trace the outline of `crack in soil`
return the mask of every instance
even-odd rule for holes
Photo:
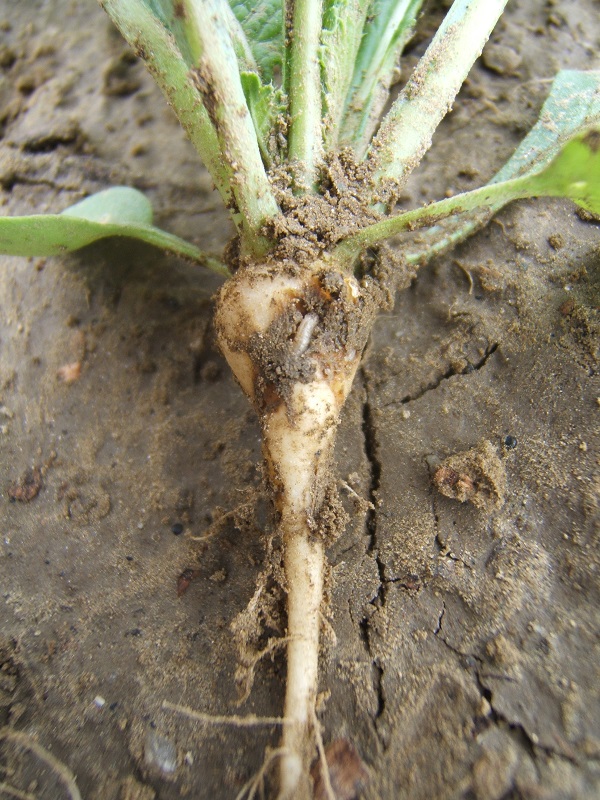
[[[441,533],[437,528],[434,542],[440,556],[452,562],[459,563],[469,570],[473,571],[473,563],[470,563],[466,560],[452,551],[443,541]],[[436,528],[438,527],[439,517],[434,513]],[[433,500],[433,504],[435,507],[435,500]]]
[[[374,717],[376,722],[382,715],[385,709],[385,699],[382,682],[384,670],[380,663],[376,661],[373,665],[374,671],[374,680],[377,696],[378,705]]]
[[[382,733],[377,726],[377,722],[382,716],[385,710],[386,702],[383,687],[383,679],[384,669],[377,657],[373,657],[371,649],[369,626],[369,617],[365,616],[359,623],[359,627],[360,635],[366,650],[371,660],[371,676],[373,688],[376,697],[377,705],[375,710],[371,717],[372,722],[379,741],[385,749],[386,745],[386,741]]]
[[[375,608],[384,607],[386,599],[385,565],[378,553],[377,544],[377,494],[380,487],[382,466],[379,457],[375,421],[369,398],[369,380],[364,368],[360,368],[360,374],[365,393],[365,400],[362,411],[362,429],[364,440],[364,451],[369,464],[370,478],[368,493],[368,499],[371,505],[367,513],[365,525],[369,538],[367,553],[373,557],[377,566],[379,578],[379,585],[376,594],[369,603]],[[373,654],[370,637],[370,615],[365,615],[359,623],[360,634],[366,650],[371,660],[372,683],[377,702],[377,706],[371,718],[379,741],[385,747],[385,741],[382,733],[378,727],[377,722],[384,713],[386,704],[382,681],[384,670],[382,665]]]
[[[490,709],[489,719],[490,723],[507,731],[517,745],[523,749],[530,757],[534,765],[539,778],[540,772],[537,760],[538,755],[535,743],[521,723],[510,722],[505,716],[494,707],[493,702],[493,693],[482,681],[479,669],[474,667],[473,672],[475,682],[481,697],[485,699],[489,705]],[[443,642],[448,646],[448,642]]]
[[[497,350],[499,343],[495,342],[488,346],[480,360],[474,363],[469,362],[463,369],[459,370],[451,366],[448,370],[438,376],[430,383],[414,394],[409,394],[399,400],[393,400],[383,406],[385,408],[399,404],[404,405],[418,400],[423,397],[427,393],[436,389],[445,381],[457,375],[468,375],[483,368],[493,353]]]
[[[382,466],[379,457],[375,421],[369,398],[369,381],[365,369],[361,368],[360,373],[366,396],[363,406],[362,421],[362,429],[364,440],[364,451],[369,464],[370,478],[368,493],[368,499],[371,505],[366,518],[366,529],[369,536],[369,544],[366,552],[374,557],[378,568],[380,583],[377,595],[371,602],[375,605],[379,600],[379,605],[385,605],[385,577],[384,573],[385,567],[377,552],[377,494],[380,487]]]
[[[436,627],[433,632],[436,637],[442,631],[442,624],[444,616],[446,612],[446,606],[444,601],[442,609],[439,615]],[[447,644],[442,637],[439,638],[445,643],[443,644]]]
[[[443,643],[452,653],[456,655],[473,676],[475,685],[481,697],[487,701],[491,712],[486,718],[489,725],[501,727],[508,732],[515,742],[519,746],[531,757],[539,776],[539,768],[536,760],[537,756],[536,745],[522,724],[511,722],[493,706],[493,693],[482,681],[480,670],[483,663],[481,658],[471,653],[464,653],[452,645],[441,635],[443,622],[446,612],[446,606],[444,602],[435,628],[433,632],[437,639]]]
[[[81,192],[81,184],[73,185],[61,185],[50,179],[31,179],[25,176],[17,174],[10,174],[0,177],[0,188],[6,192],[11,192],[15,186],[21,185],[28,186],[45,186],[59,192]]]
[[[574,753],[568,753],[561,750],[539,742],[536,736],[529,733],[524,725],[520,722],[512,721],[493,705],[493,691],[485,684],[479,669],[475,667],[474,672],[476,683],[482,697],[487,700],[491,710],[490,720],[497,725],[504,725],[516,742],[523,747],[537,766],[536,760],[540,751],[546,755],[563,759],[573,764],[579,765],[579,761]],[[480,659],[474,657],[477,662],[481,663]]]
[[[534,765],[539,777],[541,773],[537,759],[540,752],[548,756],[558,757],[578,765],[577,758],[572,754],[541,744],[530,734],[522,723],[511,720],[494,706],[493,699],[493,692],[485,683],[481,673],[483,662],[482,658],[472,653],[465,653],[452,645],[441,635],[443,622],[447,609],[444,601],[436,626],[433,632],[437,639],[443,643],[461,662],[472,673],[476,687],[481,697],[487,701],[490,711],[488,718],[489,724],[501,727],[508,732],[515,742],[519,746],[528,754]],[[491,677],[513,683],[516,679],[501,675],[495,675]]]

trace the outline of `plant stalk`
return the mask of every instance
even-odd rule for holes
[[[288,160],[294,163],[294,172],[297,192],[313,192],[316,187],[318,166],[323,156],[321,79],[319,53],[322,19],[322,0],[290,0],[286,7],[286,32],[287,90],[289,102]]]
[[[394,181],[394,194],[421,160],[431,143],[433,133],[449,110],[473,64],[480,54],[508,0],[455,0],[427,50],[415,69],[411,77],[385,118],[367,154],[367,161],[373,169],[373,181],[384,191],[382,200],[386,200],[384,183]]]
[[[369,6],[370,21],[364,31],[357,56],[352,83],[345,101],[344,118],[340,139],[342,144],[350,144],[359,157],[363,157],[387,101],[401,52],[410,37],[423,0],[396,0],[392,3],[385,0],[375,0]]]
[[[193,29],[192,43],[198,63],[193,73],[196,84],[215,129],[223,159],[232,170],[231,187],[236,206],[243,216],[243,250],[254,256],[264,255],[272,244],[259,233],[266,222],[280,213],[261,158],[257,136],[242,87],[237,60],[230,34],[227,17],[223,14],[219,0],[184,0],[188,21],[188,29]]]
[[[233,202],[231,187],[232,174],[228,164],[222,157],[218,140],[206,109],[198,101],[198,93],[190,79],[188,66],[177,49],[174,39],[142,0],[99,0],[100,4],[108,14],[133,49],[146,63],[149,70],[174,110],[181,124],[209,172],[227,207],[231,207]],[[233,214],[234,221],[239,228],[243,219],[240,215]]]
[[[352,81],[358,52],[363,38],[365,22],[372,0],[345,0],[329,1],[325,0],[323,26],[321,37],[321,73],[323,90],[324,116],[324,146],[327,151],[331,151],[337,146],[347,98]]]
[[[382,220],[366,227],[337,245],[333,252],[333,257],[353,261],[362,251],[396,235],[428,226],[432,226],[451,216],[476,211],[488,211],[492,215],[509,202],[538,195],[538,187],[528,175],[497,183],[491,183],[477,189],[467,192],[394,216]]]

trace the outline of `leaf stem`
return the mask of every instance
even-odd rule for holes
[[[232,10],[228,2],[219,4],[219,12],[227,27],[240,69],[258,73],[258,67],[243,29]],[[204,0],[182,0],[182,5],[185,11],[181,19],[181,24],[190,53],[192,66],[196,64],[202,56],[203,46],[199,34],[198,18],[201,14],[200,9]]]
[[[494,27],[508,0],[455,0],[452,6],[410,79],[384,119],[367,155],[367,162],[371,165],[376,186],[391,180],[395,182],[394,193],[418,163],[431,144],[433,134],[442,119],[450,109],[458,92]]]
[[[221,155],[219,143],[207,112],[198,99],[198,93],[190,79],[188,66],[178,50],[172,37],[157,17],[153,15],[143,0],[100,0],[100,4],[109,15],[133,49],[146,63],[152,75],[165,95],[212,178],[227,207],[231,207],[233,200],[230,183],[232,175],[231,170]],[[232,214],[238,226],[241,221],[240,215]]]
[[[311,192],[316,188],[317,168],[323,154],[321,83],[319,53],[322,18],[322,0],[289,0],[286,9],[286,35],[287,87],[289,105],[288,160],[295,163],[295,175],[298,191]]]
[[[333,251],[333,255],[336,259],[346,261],[352,260],[368,247],[372,247],[387,239],[406,231],[411,231],[427,226],[434,225],[444,219],[453,215],[488,208],[494,212],[510,201],[535,196],[537,192],[536,184],[532,182],[531,176],[522,176],[507,181],[490,184],[466,193],[462,193],[435,203],[384,219],[363,229],[339,244]]]
[[[139,239],[166,251],[171,252],[179,257],[189,259],[206,268],[226,278],[231,276],[231,272],[226,265],[216,258],[209,256],[194,245],[179,237],[150,225],[146,230],[140,229],[135,238]]]
[[[194,74],[195,81],[216,132],[222,155],[232,171],[231,186],[236,206],[243,215],[242,227],[245,250],[255,256],[264,255],[272,244],[259,233],[266,222],[280,213],[262,161],[256,133],[243,90],[236,56],[230,34],[227,15],[223,14],[221,4],[225,0],[184,0],[189,27],[194,29],[193,48],[197,50],[198,64]]]

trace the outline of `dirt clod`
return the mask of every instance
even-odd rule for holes
[[[139,90],[140,86],[140,80],[131,68],[136,64],[137,60],[132,51],[126,50],[120,55],[110,61],[104,71],[103,78],[103,91],[106,96],[124,97],[133,94]]]
[[[355,800],[368,781],[369,775],[366,768],[353,744],[347,739],[339,739],[330,743],[325,749],[325,757],[332,789],[337,800]],[[326,788],[322,762],[318,760],[311,770],[314,783],[314,800],[327,800],[330,796]]]
[[[10,484],[7,491],[8,496],[11,502],[17,501],[27,503],[36,498],[42,487],[42,471],[40,467],[35,466],[28,470],[16,481]]]
[[[433,482],[440,493],[461,503],[470,502],[478,508],[489,513],[495,509],[500,508],[504,502],[506,487],[506,475],[504,465],[491,442],[483,440],[475,447],[465,452],[454,455],[444,460],[434,471]]]

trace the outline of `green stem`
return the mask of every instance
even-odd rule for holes
[[[404,255],[407,264],[414,265],[422,265],[443,252],[454,247],[486,225],[494,214],[503,204],[499,204],[498,208],[490,207],[485,214],[479,214],[476,218],[470,217],[466,223],[460,224],[460,216],[457,220],[457,227],[452,230],[447,230],[438,225],[425,231],[422,241],[417,241],[414,249]]]
[[[267,221],[277,216],[280,212],[263,165],[256,133],[243,90],[236,57],[225,16],[220,5],[225,0],[184,0],[188,21],[188,30],[193,28],[193,48],[197,51],[198,66],[194,72],[195,80],[216,131],[223,159],[232,170],[231,186],[236,206],[243,215],[243,250],[258,257],[266,253],[272,244],[259,233]]]
[[[290,0],[286,12],[287,40],[286,46],[287,74],[289,105],[288,160],[295,163],[294,171],[298,191],[314,191],[317,179],[317,168],[323,154],[321,92],[319,52],[322,18],[322,0]]]
[[[253,71],[258,73],[258,68],[243,30],[228,2],[219,4],[219,13],[226,25],[240,68],[245,71]],[[180,21],[185,34],[185,38],[189,46],[193,64],[197,64],[201,57],[203,49],[199,33],[198,17],[204,14],[200,10],[203,0],[182,0],[185,13]]]
[[[384,119],[367,155],[367,162],[372,166],[375,183],[379,185],[392,179],[395,183],[394,193],[430,147],[433,134],[442,119],[450,109],[461,86],[490,35],[508,0],[455,0],[445,19],[405,87]]]
[[[164,231],[151,227],[146,231],[142,231],[135,237],[163,250],[171,252],[180,257],[189,259],[210,270],[224,277],[231,277],[231,273],[226,265],[219,260],[206,254],[194,245],[174,235]]]
[[[460,194],[383,220],[367,227],[340,243],[333,251],[334,258],[345,262],[352,261],[365,249],[376,245],[387,239],[406,231],[412,231],[427,226],[432,226],[453,215],[486,208],[494,212],[509,202],[538,195],[537,186],[529,175],[494,184],[490,184],[470,192]]]
[[[231,189],[232,170],[222,156],[216,134],[207,112],[199,101],[197,91],[190,79],[188,66],[178,50],[172,37],[142,0],[100,0],[101,5],[109,15],[133,49],[146,63],[152,75],[162,90],[210,174],[226,205],[231,208],[233,201]],[[233,214],[234,221],[239,228],[241,223],[240,215]]]

